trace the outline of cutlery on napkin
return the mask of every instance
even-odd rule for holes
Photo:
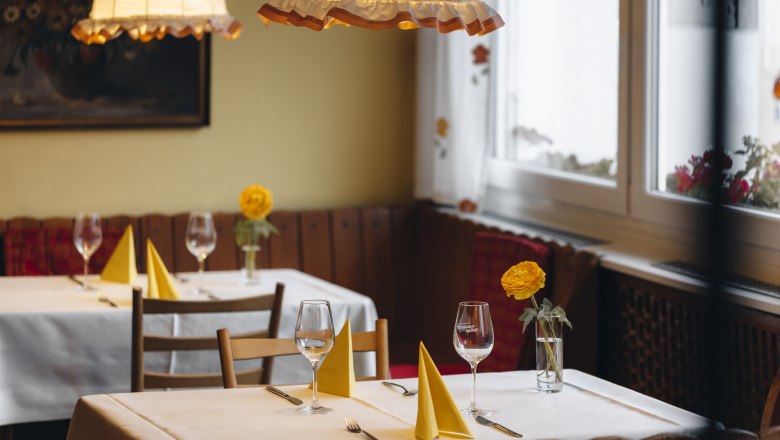
[[[265,389],[273,394],[283,398],[296,405],[300,405],[304,402],[302,400],[291,396],[276,388],[272,386],[266,386]]]

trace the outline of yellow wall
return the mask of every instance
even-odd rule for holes
[[[237,195],[247,184],[260,183],[273,190],[277,209],[310,209],[405,201],[412,199],[414,107],[414,32],[365,30],[340,28],[322,32],[276,25],[266,28],[255,15],[257,3],[235,0],[227,2],[231,12],[245,24],[240,39],[227,42],[214,37],[212,49],[211,126],[198,129],[163,129],[0,132],[0,219],[23,215],[36,217],[73,216],[80,210],[96,210],[105,215],[184,212],[193,209],[237,211]]]

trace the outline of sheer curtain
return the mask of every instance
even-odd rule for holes
[[[470,37],[464,32],[441,34],[434,32],[420,32],[418,40],[416,170],[415,197],[422,199],[430,199],[441,204],[458,205],[468,211],[476,207],[468,202],[478,203],[484,191],[484,166],[490,138],[490,116],[491,64],[493,56],[491,42],[500,30],[482,37]]]

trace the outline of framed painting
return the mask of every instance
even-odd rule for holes
[[[84,45],[71,36],[70,29],[80,19],[88,15],[91,0],[0,0],[0,129],[171,126],[203,126],[209,124],[210,39],[207,35],[201,42],[191,37],[179,39],[171,37],[140,44],[125,35],[104,45]]]

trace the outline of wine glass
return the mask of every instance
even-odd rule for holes
[[[214,225],[212,216],[210,212],[192,212],[189,216],[185,239],[187,249],[198,260],[198,279],[202,284],[206,257],[216,248],[216,231]],[[202,292],[202,287],[198,286],[197,292]]]
[[[319,365],[331,350],[334,344],[334,333],[331,310],[329,302],[324,300],[304,300],[300,304],[295,330],[295,339],[298,350],[311,362],[313,371],[313,399],[310,405],[297,410],[305,414],[321,414],[330,413],[332,409],[321,406],[317,398],[317,376]]]
[[[471,391],[471,402],[468,408],[461,411],[466,415],[473,416],[483,416],[490,415],[490,411],[476,407],[476,376],[477,364],[489,355],[493,348],[494,337],[488,302],[481,302],[469,301],[460,303],[455,323],[453,335],[453,344],[458,354],[471,365],[473,381]]]
[[[100,245],[102,241],[101,219],[99,214],[95,212],[81,212],[76,216],[73,232],[73,241],[78,252],[82,255],[84,262],[84,277],[82,286],[82,290],[92,290],[87,281],[89,260]]]

